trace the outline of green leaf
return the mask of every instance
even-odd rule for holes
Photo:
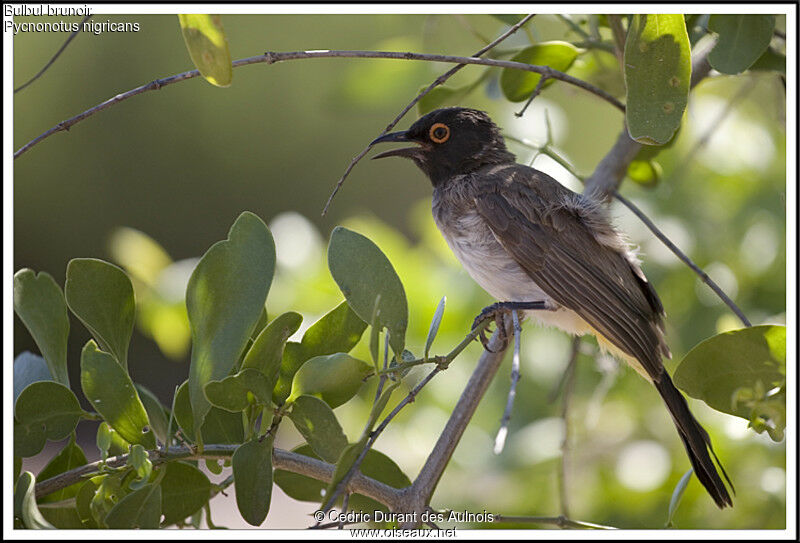
[[[203,388],[208,382],[225,378],[239,359],[262,312],[275,269],[275,248],[273,238],[263,221],[252,213],[246,212],[240,215],[231,228],[227,240],[215,243],[202,258],[189,279],[186,295],[186,301],[192,334],[192,349],[189,379],[189,393],[194,420],[194,428],[200,428],[210,406],[203,393]]]
[[[134,385],[145,409],[152,429],[155,435],[161,443],[168,444],[169,435],[167,410],[153,393],[145,387],[139,384]]]
[[[301,395],[295,401],[289,416],[293,424],[318,456],[327,462],[334,463],[348,443],[347,439],[331,408],[323,401],[313,396]]]
[[[69,322],[64,295],[52,276],[44,272],[36,274],[31,269],[23,269],[14,274],[13,287],[14,310],[29,331],[46,361],[50,374],[55,381],[69,387],[67,368],[67,342],[69,331]]]
[[[15,516],[21,518],[26,528],[31,529],[56,529],[42,515],[37,505],[35,495],[35,491],[36,477],[30,472],[27,471],[22,473],[16,483],[14,490],[14,504]]]
[[[405,344],[405,337],[408,321],[408,307],[403,285],[388,259],[374,243],[362,235],[342,227],[336,227],[332,234],[328,249],[328,262],[331,274],[350,305],[358,316],[365,322],[369,322],[372,317],[376,298],[380,293],[380,323],[390,331],[390,344],[395,353],[401,353]]]
[[[33,456],[41,451],[47,440],[57,441],[65,438],[73,432],[83,412],[73,392],[63,385],[50,381],[41,381],[32,384],[25,388],[16,400],[14,412],[14,454],[24,457]]]
[[[768,47],[765,51],[749,68],[750,70],[757,71],[773,71],[785,74],[786,72],[786,55],[777,51],[770,47]]]
[[[570,43],[559,41],[551,41],[533,45],[524,49],[511,58],[512,61],[533,65],[543,65],[562,72],[566,71],[573,63],[581,51]],[[500,80],[500,86],[504,96],[510,101],[515,102],[526,100],[531,96],[541,78],[540,74],[514,69],[504,68],[501,73]],[[545,88],[555,81],[551,80],[545,83]]]
[[[354,396],[361,387],[366,376],[370,374],[373,370],[372,366],[363,361],[354,358],[344,353],[336,353],[331,355],[315,357],[306,361],[294,376],[291,394],[288,401],[292,401],[304,394],[316,396],[328,404],[331,408],[335,408],[344,403]]]
[[[676,385],[693,398],[701,399],[716,410],[746,419],[751,421],[754,411],[758,412],[765,406],[785,410],[785,396],[769,396],[770,392],[782,386],[785,390],[786,374],[786,327],[776,325],[762,325],[722,333],[703,341],[690,350],[678,366],[673,377]],[[785,422],[785,416],[778,416],[776,422],[782,434],[782,426]]]
[[[121,471],[114,473],[95,477],[91,479],[97,486],[97,488],[89,503],[89,508],[93,521],[101,528],[107,528],[106,518],[115,505],[128,493],[121,482],[125,476],[125,472]]]
[[[50,461],[38,474],[38,479],[44,481],[60,474],[87,464],[87,460],[83,450],[76,444],[74,433],[65,447],[55,456]],[[83,482],[79,482],[40,498],[39,503],[57,502],[76,496]]]
[[[40,511],[45,520],[51,524],[56,528],[61,529],[82,529],[84,527],[75,507],[71,505],[41,504]]]
[[[160,484],[162,492],[162,500],[161,507],[164,518],[164,524],[169,525],[181,521],[197,512],[210,500],[211,484],[207,476],[196,467],[184,462],[176,461],[168,463],[165,467],[166,472]]]
[[[136,476],[135,479],[129,482],[128,487],[133,490],[137,490],[143,487],[148,481],[152,473],[152,463],[146,450],[140,444],[135,444],[131,446],[126,465],[132,467]]]
[[[693,469],[689,469],[682,477],[676,486],[672,494],[671,499],[669,504],[668,515],[666,526],[671,528],[673,521],[674,513],[676,512],[689,481],[693,473]]]
[[[220,381],[212,381],[205,385],[204,391],[206,398],[214,406],[232,412],[241,412],[252,403],[247,395],[252,393],[255,402],[270,405],[272,397],[272,384],[269,380],[261,371],[251,368],[246,368],[237,374],[226,378]]]
[[[195,14],[178,14],[184,40],[192,61],[204,78],[215,86],[224,87],[231,86],[233,71],[232,62],[226,35],[219,15]]]
[[[141,231],[127,227],[121,227],[114,230],[109,241],[110,252],[113,260],[120,264],[135,280],[141,281],[151,287],[155,286],[162,271],[171,264],[172,260],[164,248],[155,240]]]
[[[247,353],[242,364],[242,369],[251,368],[258,370],[269,379],[270,384],[269,389],[273,388],[278,375],[286,341],[298,330],[302,322],[302,316],[295,312],[287,312],[276,318],[263,329],[256,338]]]
[[[237,448],[232,457],[232,463],[237,506],[244,520],[255,527],[262,524],[268,513],[270,505],[273,479],[272,460],[273,438],[269,437],[262,440],[248,441]]]
[[[718,34],[719,38],[715,46],[708,55],[708,62],[713,68],[722,73],[729,74],[737,74],[749,68],[768,48],[771,41],[775,24],[775,15],[733,15],[713,14],[709,20],[709,30]]]
[[[125,496],[114,505],[105,518],[105,522],[109,529],[157,529],[160,523],[161,513],[161,487],[156,484],[149,484]]]
[[[98,259],[73,259],[68,263],[65,287],[66,302],[70,309],[88,329],[101,349],[112,354],[127,371],[127,353],[135,318],[135,305],[133,288],[130,280],[123,270],[113,265]]]
[[[245,439],[242,418],[240,413],[232,413],[228,411],[214,407],[212,407],[208,412],[207,416],[201,429],[201,434],[205,443],[230,444],[241,443]]]
[[[43,358],[28,351],[24,351],[15,358],[13,364],[13,379],[14,401],[15,402],[23,390],[29,385],[35,382],[44,381],[53,381],[51,374],[46,362]]]
[[[176,421],[186,437],[191,440],[195,437],[194,422],[188,389],[188,381],[184,381],[177,389],[175,393],[173,412]]]
[[[117,363],[111,355],[98,349],[94,341],[89,340],[82,350],[81,359],[81,384],[84,394],[92,406],[121,437],[132,444],[140,444],[146,448],[155,448],[155,440],[146,411],[127,372]]]
[[[662,169],[659,163],[651,160],[633,160],[629,165],[627,171],[628,177],[633,181],[643,186],[652,187],[658,183],[662,175]]]
[[[282,403],[288,396],[291,391],[292,380],[296,372],[305,361],[316,356],[332,354],[338,352],[349,352],[359,341],[367,325],[350,307],[348,303],[344,301],[313,324],[304,334],[301,343],[291,342],[287,343],[284,350],[278,381],[273,394],[273,399],[276,404]]]
[[[80,487],[75,500],[77,514],[81,521],[84,528],[97,528],[97,524],[94,519],[91,510],[90,504],[99,486],[91,479],[80,484]]]
[[[430,349],[437,334],[439,329],[445,308],[446,302],[446,296],[443,296],[438,304],[431,322],[426,341],[423,358],[427,359],[429,354]]]
[[[630,136],[637,142],[650,145],[667,143],[679,127],[688,99],[691,75],[691,57],[690,46],[683,16],[666,14],[636,14],[631,20],[624,51],[625,68],[624,72],[627,91],[626,110],[626,119]]]

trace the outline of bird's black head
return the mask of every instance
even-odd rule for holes
[[[390,133],[376,139],[371,145],[383,142],[410,142],[418,144],[414,147],[395,149],[378,154],[373,158],[382,158],[392,156],[400,156],[411,158],[429,177],[435,187],[455,176],[468,173],[486,165],[514,162],[515,158],[507,149],[499,129],[485,112],[461,107],[452,107],[432,111],[419,119],[406,131]]]

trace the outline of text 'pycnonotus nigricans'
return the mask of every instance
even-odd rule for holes
[[[686,400],[674,386],[661,361],[671,355],[664,338],[662,304],[623,236],[613,228],[602,204],[573,192],[542,172],[515,162],[515,156],[507,150],[499,129],[484,112],[463,108],[446,108],[433,111],[420,118],[406,131],[387,134],[372,142],[411,142],[418,145],[383,152],[374,158],[400,156],[412,159],[433,182],[433,217],[448,244],[473,279],[501,303],[486,309],[521,309],[541,323],[558,327],[572,334],[595,334],[600,345],[622,360],[655,385],[672,416],[697,477],[720,508],[733,504],[711,455],[732,488],[729,478],[714,454],[708,434],[690,412]]]

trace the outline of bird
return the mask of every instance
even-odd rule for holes
[[[472,325],[515,309],[541,324],[555,327],[574,335],[594,334],[601,348],[625,362],[656,387],[675,424],[695,474],[720,509],[734,504],[719,471],[735,493],[733,485],[713,450],[710,437],[691,412],[683,395],[674,385],[662,361],[671,356],[664,334],[664,308],[654,288],[644,275],[638,257],[625,236],[613,226],[605,205],[597,198],[573,192],[548,175],[532,167],[517,163],[515,155],[507,150],[501,131],[485,111],[462,107],[434,109],[417,120],[405,131],[386,133],[370,143],[407,142],[415,145],[383,151],[372,158],[403,157],[412,160],[428,177],[433,187],[432,214],[439,231],[468,274],[498,302],[484,309]]]

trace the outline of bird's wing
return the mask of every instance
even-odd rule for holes
[[[573,194],[544,173],[524,166],[516,166],[512,172],[502,172],[502,180],[483,176],[473,201],[478,212],[486,222],[499,243],[541,288],[558,303],[574,311],[615,346],[638,360],[652,379],[659,381],[663,370],[661,354],[668,354],[661,329],[661,305],[654,291],[638,268],[622,252],[600,242],[592,232],[584,217],[562,203],[564,197]]]

